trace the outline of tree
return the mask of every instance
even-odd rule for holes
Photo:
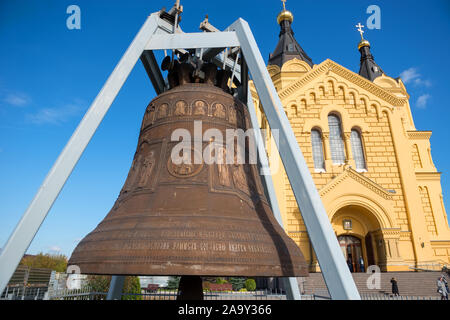
[[[229,282],[232,284],[233,288],[234,291],[238,291],[245,287],[245,278],[235,278],[233,277],[229,279]]]
[[[247,279],[245,282],[245,286],[248,292],[249,291],[254,291],[256,288],[256,283],[254,279]]]
[[[139,278],[136,276],[127,276],[125,279],[123,288],[122,293],[123,293],[122,300],[142,300],[142,296],[130,295],[126,294],[140,294],[141,290]],[[90,288],[91,292],[107,293],[109,290],[111,280],[111,276],[97,275],[89,275],[87,281],[87,286]]]
[[[220,277],[219,277],[217,278],[216,279],[216,284],[225,284],[229,282],[225,279]]]
[[[36,255],[28,255],[22,258],[20,264],[33,268],[40,268],[49,269],[53,270],[57,272],[65,272],[67,268],[67,263],[68,261],[66,256],[62,254],[48,254],[50,253],[44,254],[42,252]]]
[[[177,276],[178,277],[170,276],[167,285],[167,289],[173,290],[178,289],[180,280],[181,277]]]
[[[87,279],[87,286],[90,288],[91,292],[97,292],[104,293],[108,292],[111,280],[111,276],[97,275],[89,275]]]
[[[125,295],[125,292],[126,293],[137,294],[141,294],[141,290],[140,281],[138,277],[136,276],[127,276],[125,280],[123,292],[124,294],[122,297],[122,300],[142,300],[142,296],[134,295]]]

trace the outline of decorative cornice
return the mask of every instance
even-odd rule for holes
[[[450,240],[430,240],[431,243],[435,245],[439,245],[439,244],[447,246],[450,245]]]
[[[400,240],[404,241],[407,240],[411,240],[412,233],[409,231],[401,231],[400,234]]]
[[[375,84],[361,76],[349,70],[329,59],[327,59],[315,67],[298,80],[291,84],[286,88],[280,91],[279,94],[280,99],[284,99],[293,93],[297,91],[302,87],[316,78],[323,73],[332,72],[353,83],[364,89],[387,102],[393,106],[401,106],[407,104],[407,99],[398,98],[383,88]]]
[[[407,131],[408,138],[411,139],[427,139],[429,140],[432,134],[432,131]]]
[[[421,181],[424,180],[439,180],[441,175],[441,172],[423,172],[417,171],[416,173],[415,171],[416,179]]]
[[[400,239],[401,241],[402,236],[404,237],[403,233],[400,228],[381,228],[383,229],[378,229],[372,232],[373,235],[376,236],[382,236],[384,240],[385,239]]]
[[[400,238],[401,236],[401,229],[399,228],[397,229],[382,229],[380,230],[382,234],[385,239],[390,238]]]
[[[351,168],[347,168],[339,175],[323,187],[319,192],[320,195],[323,196],[334,189],[335,187],[347,178],[351,178],[363,185],[377,194],[387,200],[392,200],[393,198],[391,194],[379,185]]]

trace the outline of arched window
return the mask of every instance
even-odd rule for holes
[[[312,129],[311,132],[311,138],[312,152],[314,164],[314,167],[316,170],[323,171],[325,170],[325,167],[323,151],[323,142],[321,132],[317,129]]]
[[[344,142],[342,136],[341,122],[339,116],[333,114],[328,115],[329,133],[329,138],[331,157],[334,164],[345,164],[345,151]]]
[[[356,129],[352,129],[351,132],[351,143],[353,156],[355,161],[357,171],[358,170],[366,170],[366,163],[364,155],[362,140],[360,132]]]

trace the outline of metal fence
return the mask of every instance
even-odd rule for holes
[[[204,300],[286,300],[286,296],[281,290],[258,290],[256,291],[242,292],[226,291],[228,292],[220,291],[204,291]],[[52,292],[48,295],[48,299],[53,300],[102,300],[106,299],[107,292],[93,292],[88,288],[77,290],[70,290],[66,289]],[[134,293],[122,293],[122,299],[129,300],[176,300],[178,291],[176,290],[171,290],[159,289],[152,292]]]
[[[402,296],[384,295],[366,294],[362,294],[361,297],[362,300],[440,300],[440,296]]]
[[[0,300],[44,300],[48,291],[48,286],[36,286],[32,287],[24,286],[8,286],[0,296]]]
[[[70,289],[54,290],[50,287],[7,287],[0,298],[3,300],[105,300],[108,292],[96,292],[88,288],[68,290]],[[204,300],[286,300],[286,294],[279,290],[267,290],[262,290],[243,292],[225,291],[204,291]],[[177,290],[160,289],[150,292],[144,290],[142,293],[122,293],[122,299],[127,300],[177,300]],[[361,294],[361,300],[440,300],[440,297],[434,296],[399,296],[375,294]],[[330,300],[331,298],[325,295],[312,294],[300,296],[302,300]]]
[[[87,287],[82,289],[71,289],[53,290],[49,290],[48,294],[46,298],[49,300],[105,300],[108,292],[96,292],[91,290],[91,289]]]

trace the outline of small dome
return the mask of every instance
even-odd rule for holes
[[[369,41],[368,41],[364,39],[360,41],[358,45],[358,50],[362,48],[363,47],[367,46],[370,47],[370,45]]]
[[[292,24],[294,17],[291,11],[286,10],[282,10],[277,17],[277,23],[280,24],[282,23],[280,22],[287,20],[291,22]]]

